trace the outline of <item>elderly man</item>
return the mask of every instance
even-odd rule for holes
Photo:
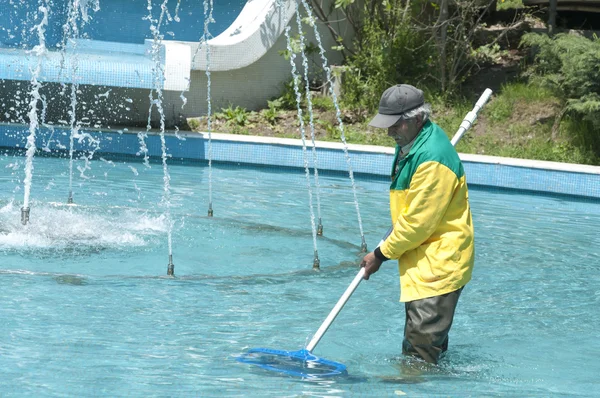
[[[406,316],[403,345],[403,354],[418,357],[430,363],[437,364],[441,356],[448,348],[448,337],[458,300],[463,288],[471,278],[474,261],[474,234],[466,181],[462,164],[457,153],[443,130],[429,119],[430,105],[425,103],[422,91],[410,85],[401,84],[389,88],[382,95],[379,106],[379,112],[371,122],[371,126],[387,129],[388,133],[397,143],[395,157],[391,174],[390,205],[393,229],[378,248],[365,256],[361,264],[365,269],[365,280],[380,269],[382,262],[392,259],[398,260],[401,290],[400,301],[405,303]]]

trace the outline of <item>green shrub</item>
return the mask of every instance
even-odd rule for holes
[[[344,94],[341,98],[347,107],[365,109],[371,112],[376,109],[382,92],[392,85],[400,83],[409,83],[419,87],[421,82],[428,74],[428,70],[435,62],[434,44],[423,31],[417,30],[407,22],[399,22],[391,28],[385,25],[378,19],[365,18],[363,26],[357,36],[361,39],[355,43],[358,50],[348,58],[347,66],[342,83]]]
[[[281,96],[275,100],[278,106],[276,107],[286,110],[297,110],[297,98],[294,86],[294,80],[292,79],[285,83],[283,89]],[[304,87],[301,83],[301,80],[298,76],[298,89],[301,96],[301,101],[304,97]]]
[[[199,129],[200,125],[200,123],[198,119],[193,118],[189,118],[188,120],[187,118],[187,123],[190,129],[195,131],[195,130]]]
[[[332,98],[328,96],[316,95],[312,97],[312,101],[313,109],[324,111],[334,111],[335,109],[334,103]]]
[[[268,123],[272,125],[275,125],[279,117],[279,111],[278,109],[280,102],[276,100],[272,101],[267,101],[268,105],[268,109],[262,109],[261,114]]]
[[[234,107],[230,104],[228,108],[222,108],[222,111],[217,117],[225,119],[228,123],[237,125],[238,126],[245,126],[248,122],[248,113],[246,109],[238,106]]]
[[[524,7],[522,0],[498,0],[497,3],[497,11],[512,9],[520,9]]]
[[[553,37],[543,34],[528,33],[522,37],[522,45],[532,48],[535,52],[534,56],[536,62],[530,67],[530,79],[554,91],[557,97],[562,99],[565,115],[589,124],[589,127],[584,129],[589,136],[584,139],[585,142],[598,142],[600,133],[600,40],[596,37],[590,39],[574,34],[559,34]],[[596,144],[596,153],[600,154],[600,144]]]

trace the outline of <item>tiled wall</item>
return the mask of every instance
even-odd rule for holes
[[[543,193],[562,194],[593,198],[600,198],[600,167],[573,165],[548,162],[537,162],[469,155],[461,155],[469,184],[490,187],[523,190]],[[165,139],[172,161],[207,161],[210,153],[214,162],[233,163],[298,168],[303,168],[306,162],[312,168],[314,154],[311,147],[303,150],[300,140],[213,134],[209,143],[208,134],[189,133],[179,133],[179,138],[170,132]],[[347,147],[348,157],[342,144],[318,142],[316,152],[318,169],[348,172],[348,159],[354,173],[366,177],[388,177],[393,159],[393,150],[389,148],[351,145]],[[89,133],[101,141],[97,154],[136,158],[140,149],[139,138],[135,131],[119,131],[103,132],[93,131]],[[39,148],[45,147],[53,151],[64,150],[68,144],[70,130],[62,128],[44,129],[38,132],[36,144]],[[24,148],[29,131],[26,125],[0,125],[0,147],[5,149]],[[145,139],[149,156],[157,158],[161,156],[160,137],[153,132]],[[76,150],[86,150],[85,144],[77,144]]]

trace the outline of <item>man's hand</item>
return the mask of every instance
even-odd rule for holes
[[[372,252],[366,255],[361,262],[360,266],[365,268],[364,280],[369,280],[370,275],[378,271],[382,263],[382,261],[376,257],[374,253]]]

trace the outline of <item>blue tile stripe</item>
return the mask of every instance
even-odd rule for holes
[[[498,164],[498,158],[486,162],[484,157],[475,161],[466,159],[464,155],[463,162],[469,184],[490,187],[533,191],[543,193],[563,194],[600,199],[600,167],[585,166],[585,172],[554,169],[516,165]],[[211,141],[212,161],[258,165],[297,168],[304,168],[304,153],[298,140],[266,139],[261,137],[235,136],[214,133]],[[385,148],[350,146],[349,154],[354,173],[382,177],[388,177],[393,155],[390,148]],[[184,140],[175,137],[172,133],[168,133],[166,139],[169,154],[175,159],[198,161],[207,161],[209,154],[209,143],[206,134],[189,133],[180,133]],[[96,131],[86,131],[101,141],[99,153],[133,156],[139,156],[140,145],[137,133],[130,131],[121,132],[115,131],[104,132]],[[340,144],[319,143],[317,153],[319,170],[348,171],[346,156]],[[37,135],[36,147],[40,148],[45,147],[53,151],[66,149],[69,141],[69,128],[42,128]],[[24,148],[28,134],[28,127],[23,125],[0,125],[0,148]],[[160,137],[153,132],[145,139],[149,156],[157,158],[161,156]],[[305,152],[311,168],[313,163],[313,154],[310,148]],[[86,150],[85,144],[76,143],[76,150]],[[563,169],[577,166],[561,165]]]
[[[76,49],[77,55],[73,54],[72,49],[67,51],[63,62],[61,53],[57,51],[49,51],[44,55],[41,69],[37,80],[45,82],[76,83],[94,85],[148,89],[153,88],[152,70],[155,62],[146,54],[146,45],[140,45],[84,40],[78,40]],[[38,58],[24,49],[0,48],[0,79],[30,81],[32,77],[32,72],[38,64]]]

